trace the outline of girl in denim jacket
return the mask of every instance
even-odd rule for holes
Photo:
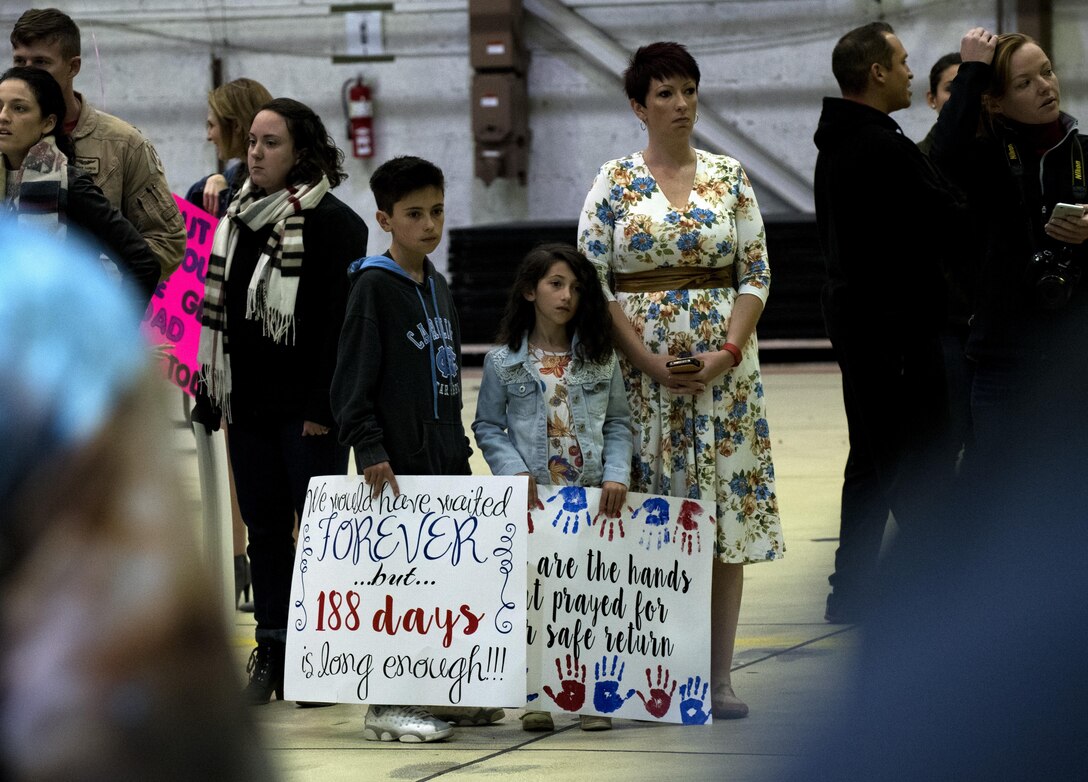
[[[529,508],[540,507],[537,485],[601,487],[602,491],[598,513],[617,517],[626,499],[633,446],[633,427],[619,366],[612,348],[610,313],[594,268],[573,246],[552,243],[532,250],[522,262],[500,325],[497,347],[487,354],[473,429],[479,447],[493,474],[529,476]],[[523,723],[526,730],[550,730],[553,724],[547,712],[527,712]],[[583,729],[608,729],[611,721],[605,717],[586,715],[581,718]]]

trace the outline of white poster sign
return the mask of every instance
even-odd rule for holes
[[[607,518],[597,513],[600,489],[539,486],[539,508],[532,511],[529,541],[528,625],[529,709],[691,724],[710,723],[709,687],[711,566],[715,536],[713,504],[679,498],[630,493],[620,518]]]
[[[312,478],[300,527],[291,593],[285,675],[286,699],[350,703],[500,706],[521,703],[525,695],[526,481],[522,478],[459,476],[397,476],[401,495],[394,497],[389,487],[375,500],[361,477],[329,476]]]

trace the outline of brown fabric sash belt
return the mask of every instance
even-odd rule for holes
[[[622,274],[618,273],[614,275],[616,292],[643,293],[672,290],[718,288],[733,287],[732,267],[707,268],[699,267],[664,267],[646,271]]]

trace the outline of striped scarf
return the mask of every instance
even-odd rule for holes
[[[28,150],[20,170],[15,172],[14,195],[12,206],[19,224],[33,226],[52,232],[60,238],[64,238],[66,232],[65,217],[67,206],[68,174],[68,159],[57,147],[53,136],[45,136]],[[7,192],[7,181],[0,179],[0,192]],[[10,173],[0,168],[0,177],[5,177]]]
[[[241,224],[254,231],[271,224],[273,229],[259,257],[247,290],[246,319],[261,321],[263,333],[277,343],[294,336],[295,303],[304,255],[303,234],[305,211],[316,206],[330,188],[326,176],[315,184],[292,185],[271,195],[261,195],[248,178],[232,202],[215,232],[206,279],[205,296],[198,358],[201,365],[201,377],[213,402],[230,418],[229,400],[231,383],[226,307],[226,287]]]

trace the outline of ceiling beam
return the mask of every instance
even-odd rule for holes
[[[801,212],[812,212],[814,200],[811,182],[777,159],[774,153],[752,139],[726,120],[704,101],[700,100],[699,121],[694,130],[694,135],[717,151],[727,154],[741,161],[747,173],[789,205]],[[622,83],[622,75],[632,54],[616,41],[558,0],[523,0],[523,8],[547,25],[587,61]]]

